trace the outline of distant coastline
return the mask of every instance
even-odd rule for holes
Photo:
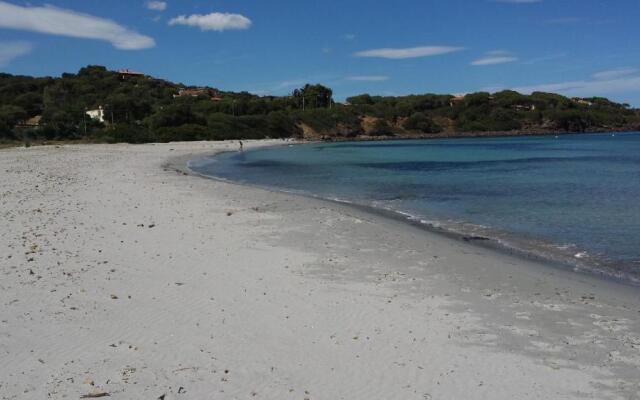
[[[112,143],[160,143],[182,141],[206,141],[291,138],[307,140],[358,140],[508,136],[610,131],[634,131],[640,129],[640,110],[600,97],[568,97],[553,93],[539,92],[523,94],[510,90],[503,90],[495,93],[481,92],[458,95],[429,93],[400,96],[379,96],[366,93],[346,98],[342,103],[333,99],[333,89],[319,84],[306,84],[287,95],[261,96],[246,92],[223,91],[212,87],[192,87],[129,71],[111,71],[102,66],[91,65],[80,69],[76,74],[66,73],[59,77],[35,77],[0,74],[0,144],[57,142]]]
[[[446,139],[469,138],[490,138],[536,136],[560,136],[586,134],[626,133],[640,132],[640,126],[624,127],[608,129],[595,129],[578,132],[551,130],[526,130],[504,131],[456,132],[447,133],[427,134],[416,135],[408,134],[392,136],[356,136],[350,137],[346,136],[334,136],[312,140],[308,140],[308,142],[319,141],[333,142],[366,141],[410,140],[429,139]]]

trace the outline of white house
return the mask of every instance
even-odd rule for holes
[[[86,113],[91,119],[96,120],[102,123],[104,123],[105,122],[104,117],[104,109],[100,105],[99,108],[94,110],[87,110]]]

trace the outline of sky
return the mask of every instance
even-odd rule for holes
[[[207,85],[224,90],[247,91],[261,95],[283,95],[306,83],[320,83],[331,87],[338,101],[357,94],[398,95],[417,93],[462,93],[511,89],[526,93],[539,90],[580,97],[603,96],[640,108],[640,25],[640,0],[215,0],[177,0],[157,1],[135,0],[82,0],[0,1],[0,71],[15,74],[42,76],[57,76],[64,72],[74,72],[86,65],[104,65],[111,69],[126,68],[187,85]]]

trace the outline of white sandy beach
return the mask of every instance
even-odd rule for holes
[[[85,395],[108,395],[113,399],[367,399],[492,399],[640,399],[640,289],[508,256],[345,206],[206,179],[176,171],[189,156],[237,148],[237,143],[197,143],[146,145],[68,145],[0,150],[0,399],[77,399]],[[270,142],[246,142],[247,149]]]

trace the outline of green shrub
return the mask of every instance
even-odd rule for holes
[[[392,128],[390,126],[386,120],[382,119],[377,119],[374,123],[369,134],[372,136],[392,136],[393,134]]]
[[[408,130],[421,132],[424,133],[436,133],[441,131],[441,129],[438,125],[434,123],[432,119],[426,116],[424,113],[419,112],[415,113],[405,120],[403,127]]]

